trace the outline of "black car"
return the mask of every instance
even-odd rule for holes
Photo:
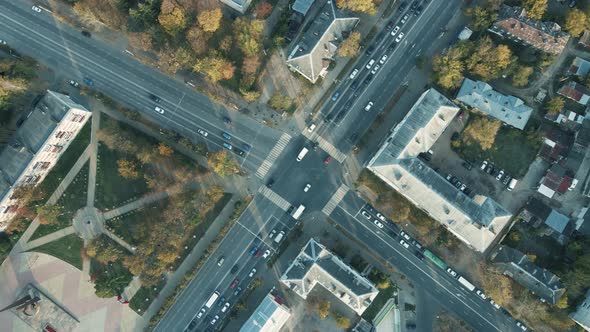
[[[238,286],[234,292],[234,295],[237,296],[242,290],[242,288]]]
[[[91,37],[91,33],[87,31],[83,30],[82,32],[81,30],[81,34],[86,37]]]
[[[334,122],[338,124],[339,124],[344,117],[346,113],[347,112],[340,112],[336,117]]]
[[[331,113],[329,114],[325,117],[325,120],[326,122],[330,122],[333,118],[333,114]]]
[[[233,150],[233,152],[239,155],[240,156],[244,156],[245,152],[243,150],[239,149],[238,149],[234,147]]]
[[[364,80],[363,84],[365,85],[369,85],[372,78],[372,75],[370,75]]]
[[[422,6],[418,6],[420,7],[416,8],[414,15],[417,16],[419,16],[422,12],[423,9]]]
[[[394,26],[395,24],[393,20],[391,21],[386,25],[386,29],[387,31],[391,30]]]
[[[229,117],[225,116],[223,116],[223,122],[227,124],[231,124],[231,119]]]
[[[351,91],[352,90],[356,90],[358,87],[358,81],[354,81],[350,86]]]
[[[401,2],[398,8],[399,11],[403,11],[407,6],[407,4],[404,0],[404,2]]]
[[[366,55],[369,56],[375,51],[375,47],[373,46],[369,46],[371,47],[368,47],[366,51]]]
[[[392,53],[394,51],[397,44],[398,43],[394,43],[388,47],[387,50],[388,53]]]
[[[160,103],[161,101],[161,99],[157,96],[153,94],[151,94],[150,93],[149,98],[152,100],[157,103]]]
[[[419,1],[414,1],[411,6],[411,9],[414,10],[417,8],[419,3],[417,2]]]
[[[270,178],[268,182],[267,181],[267,186],[268,188],[272,188],[273,185],[275,181],[273,180],[275,179]]]
[[[294,209],[294,206],[290,206],[287,210],[286,212],[287,214],[291,214]]]
[[[239,265],[237,264],[235,264],[230,271],[231,274],[232,272],[232,274],[237,272],[239,268]]]
[[[472,164],[471,164],[467,162],[463,162],[462,165],[462,166],[468,170],[471,170],[473,168]]]
[[[188,328],[191,330],[195,328],[197,324],[196,320],[192,320],[189,325]]]

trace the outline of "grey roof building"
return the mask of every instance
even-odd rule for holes
[[[290,317],[291,313],[290,309],[284,305],[280,299],[269,293],[262,301],[246,322],[242,326],[239,331],[242,332],[278,332]]]
[[[13,190],[18,186],[27,185],[35,185],[42,181],[90,117],[91,113],[80,105],[75,103],[67,96],[56,92],[48,91],[46,95],[41,99],[22,124],[0,154],[0,230],[4,229],[18,208],[18,201],[11,198]]]
[[[588,74],[590,71],[590,62],[584,59],[577,57],[575,57],[567,72],[569,74],[583,77],[585,78]]]
[[[347,33],[351,31],[359,22],[359,18],[347,16],[336,8],[334,1],[328,1],[319,11],[317,16],[301,37],[293,44],[294,46],[287,59],[287,64],[291,70],[298,72],[314,84],[319,77],[325,76],[329,63],[335,56],[338,47]]]
[[[497,20],[488,30],[502,37],[524,45],[532,47],[553,55],[559,55],[565,47],[570,37],[567,33],[563,32],[558,24],[553,22],[544,22],[527,18],[525,9],[518,7],[513,7],[502,5]]]
[[[220,0],[221,2],[242,14],[244,14],[248,8],[251,2],[251,0]]]
[[[456,99],[469,106],[479,111],[497,119],[511,126],[522,130],[526,125],[534,109],[524,104],[522,100],[514,96],[502,94],[496,91],[487,83],[480,81],[475,81],[465,78],[457,95]]]
[[[559,277],[547,270],[539,267],[531,262],[528,256],[517,250],[506,246],[500,246],[491,256],[492,262],[503,270],[505,274],[541,298],[543,302],[548,302],[552,304],[556,304],[560,297],[565,293],[565,289],[560,282]]]
[[[314,287],[319,284],[329,291],[359,315],[361,315],[377,295],[378,291],[373,284],[312,238],[311,238],[298,255],[293,262],[281,276],[280,281],[300,296],[305,299]]]
[[[458,112],[459,108],[447,98],[434,89],[430,89],[423,93],[403,120],[395,128],[368,164],[367,168],[396,190],[439,222],[457,237],[477,251],[484,252],[511,218],[511,214],[489,197],[478,195],[473,198],[469,197],[419,159],[418,155],[429,150]]]
[[[296,0],[292,7],[292,9],[296,12],[301,13],[304,17],[314,3],[314,0]]]
[[[579,305],[576,309],[576,311],[570,314],[570,318],[572,319],[587,331],[590,331],[590,290],[587,290],[586,297],[583,303]]]

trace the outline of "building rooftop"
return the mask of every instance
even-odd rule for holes
[[[585,299],[581,304],[577,306],[576,311],[570,314],[570,318],[571,318],[584,328],[586,331],[590,330],[590,288],[585,295]]]
[[[490,198],[479,195],[472,199],[451,184],[417,157],[420,153],[427,152],[444,131],[460,109],[436,90],[431,89],[422,94],[405,117],[386,140],[366,167],[415,204],[426,211],[463,241],[479,251],[484,251],[492,243],[494,238],[510,219],[512,215]]]
[[[588,101],[590,101],[590,92],[587,88],[580,84],[574,81],[570,81],[565,84],[558,90],[558,94],[559,94],[576,102],[583,105],[587,105]]]
[[[308,242],[293,262],[282,275],[280,280],[292,290],[305,299],[314,287],[319,284],[332,293],[353,310],[360,315],[367,308],[378,293],[378,291],[372,283],[357,272],[347,265],[339,258],[331,253],[323,246],[312,238]]]
[[[558,24],[553,22],[545,22],[527,18],[525,9],[518,7],[513,7],[502,5],[499,12],[498,18],[489,30],[504,37],[512,38],[519,42],[522,42],[550,54],[559,55],[565,47],[570,37],[567,33],[563,32]]]
[[[590,71],[590,62],[584,59],[577,57],[575,57],[570,66],[568,70],[568,74],[579,76],[586,77]]]
[[[552,229],[558,233],[563,234],[565,230],[569,223],[569,218],[566,216],[553,209],[545,221],[545,224]]]
[[[315,0],[296,0],[292,7],[293,10],[300,13],[305,16],[311,7],[313,5]]]
[[[328,1],[319,11],[317,15],[300,39],[295,42],[294,46],[287,59],[287,63],[291,68],[304,76],[314,84],[320,76],[325,73],[330,60],[334,58],[337,48],[340,43],[344,39],[343,35],[352,30],[359,20],[359,18],[353,17],[349,17],[337,9],[333,1]]]
[[[517,250],[506,246],[500,246],[492,255],[492,262],[502,267],[505,275],[509,276],[520,284],[527,288],[535,294],[550,303],[555,304],[564,293],[565,289],[560,282],[559,277],[547,270],[539,267],[531,262],[528,256]]]
[[[269,293],[262,301],[249,318],[242,326],[239,331],[242,332],[278,332],[290,317],[292,312],[275,296]]]
[[[517,97],[504,95],[496,91],[487,83],[480,81],[475,81],[465,78],[456,98],[463,103],[503,122],[514,127],[522,130],[526,125],[533,111],[531,107],[525,105],[523,101]]]

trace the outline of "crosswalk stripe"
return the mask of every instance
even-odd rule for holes
[[[322,136],[317,136],[317,141],[319,144],[320,148],[325,151],[331,156],[339,162],[341,163],[345,160],[347,156],[335,147],[329,142],[321,137]]]
[[[268,199],[280,208],[286,211],[291,205],[291,204],[279,195],[267,187],[263,186],[259,188],[259,192]]]
[[[322,212],[328,216],[331,214],[338,205],[344,196],[348,193],[349,189],[349,187],[344,184],[342,184],[326,204],[322,210]]]
[[[262,163],[256,172],[256,176],[262,179],[270,169],[276,160],[280,155],[289,142],[291,138],[290,134],[283,133],[273,148],[270,152],[267,157]]]

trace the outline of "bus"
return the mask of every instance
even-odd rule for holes
[[[207,308],[211,308],[212,305],[216,302],[219,297],[220,293],[217,291],[215,291],[210,297],[205,304],[205,305]]]
[[[470,291],[473,291],[475,288],[475,286],[467,280],[461,276],[460,276],[458,280],[464,287]]]
[[[303,205],[301,205],[293,212],[292,217],[296,220],[300,219],[299,218],[302,214],[305,209],[305,206]]]
[[[447,264],[431,252],[427,249],[424,252],[424,256],[437,266],[444,270],[446,270],[448,266]]]

